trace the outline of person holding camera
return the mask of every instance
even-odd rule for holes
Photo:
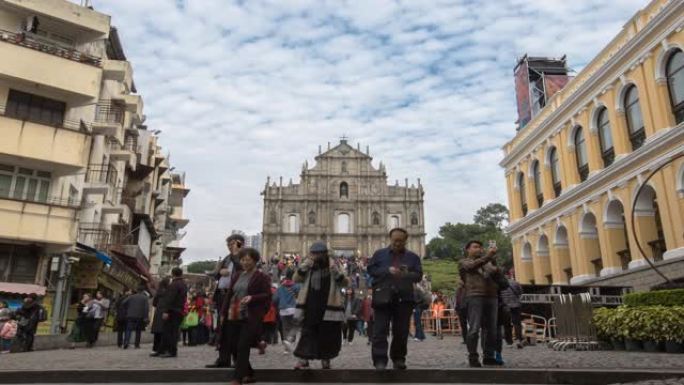
[[[497,349],[498,328],[497,324],[498,302],[498,294],[501,287],[501,281],[505,279],[500,269],[496,265],[496,247],[491,241],[488,252],[484,254],[482,243],[476,240],[472,240],[467,243],[464,249],[466,256],[460,263],[460,272],[465,286],[465,303],[467,311],[468,323],[466,342],[469,355],[469,366],[474,367],[479,367],[483,365],[502,365],[495,358],[495,353]],[[483,346],[483,360],[480,364],[477,347],[480,336],[480,330],[482,330]]]
[[[390,246],[376,251],[370,261],[367,270],[373,281],[372,288],[373,292],[372,305],[374,312],[374,318],[372,345],[372,358],[374,366],[378,371],[386,369],[388,361],[388,336],[391,322],[392,328],[392,341],[389,355],[392,360],[394,369],[406,370],[407,343],[409,332],[410,320],[415,303],[414,284],[421,281],[423,275],[420,257],[406,248],[408,233],[404,228],[395,228],[390,231]]]

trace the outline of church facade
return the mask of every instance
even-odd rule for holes
[[[425,254],[425,235],[423,202],[424,192],[420,180],[410,186],[407,178],[402,186],[398,182],[388,186],[386,169],[382,162],[375,169],[368,148],[364,154],[359,146],[355,149],[343,138],[338,145],[322,153],[320,146],[315,166],[310,167],[306,161],[302,167],[299,184],[290,183],[283,185],[282,176],[277,184],[268,178],[264,189],[263,234],[262,246],[264,256],[296,254],[306,255],[311,244],[318,240],[324,240],[335,255],[371,256],[375,250],[387,246],[389,242],[388,231],[396,227],[406,228],[409,233],[408,248],[421,256]]]

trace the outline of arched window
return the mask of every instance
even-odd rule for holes
[[[607,167],[613,163],[614,159],[614,149],[608,113],[607,109],[604,106],[598,113],[596,122],[599,138],[603,162],[604,162],[604,167]]]
[[[348,198],[348,185],[346,182],[342,182],[340,185],[340,198]]]
[[[556,147],[551,147],[549,154],[549,158],[552,181],[554,189],[554,194],[556,198],[561,194],[562,190],[560,170],[560,166],[558,154]]]
[[[669,58],[666,70],[667,76],[669,93],[676,122],[678,124],[684,121],[684,52],[678,50]]]
[[[532,169],[534,181],[535,192],[538,205],[538,208],[542,206],[544,201],[542,184],[541,181],[541,173],[538,159],[537,161],[536,159],[533,164]]]
[[[288,217],[288,229],[290,233],[295,233],[299,232],[299,225],[297,215],[291,213]]]
[[[574,141],[578,172],[581,181],[585,181],[587,179],[589,171],[587,149],[584,135],[581,127],[577,127],[574,136]]]
[[[316,215],[314,211],[313,210],[308,213],[308,222],[311,226],[312,225],[316,224]]]
[[[380,225],[380,214],[376,211],[372,213],[372,225]]]
[[[351,232],[350,229],[350,215],[346,213],[340,213],[337,217],[337,232],[343,234],[347,234]]]
[[[518,174],[518,184],[520,196],[520,199],[522,214],[524,216],[527,214],[528,210],[526,195],[525,177],[523,173],[522,172]]]
[[[400,227],[400,219],[398,215],[392,215],[390,218],[390,229],[392,229]]]
[[[645,139],[645,132],[642,114],[640,108],[638,90],[635,85],[631,85],[624,95],[624,107],[629,136],[633,151],[639,148],[643,145]]]
[[[418,216],[416,212],[413,212],[411,215],[411,225],[413,225],[414,226],[419,224],[419,221]]]

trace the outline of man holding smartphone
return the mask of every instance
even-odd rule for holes
[[[483,365],[500,365],[495,358],[495,353],[497,342],[497,335],[498,291],[497,276],[502,273],[495,263],[497,248],[491,241],[489,249],[484,255],[482,243],[476,240],[472,240],[467,243],[464,249],[465,257],[460,263],[460,272],[465,286],[465,305],[467,310],[468,324],[466,343],[469,354],[469,366],[474,367],[479,367]],[[483,360],[480,364],[477,348],[480,335],[482,329],[483,347]]]
[[[373,279],[373,290],[372,305],[374,312],[374,322],[372,336],[372,356],[374,367],[378,370],[383,370],[387,367],[388,359],[388,335],[391,322],[392,328],[392,341],[389,354],[393,362],[393,368],[401,370],[406,369],[407,342],[409,331],[410,319],[415,304],[414,285],[422,280],[423,273],[420,257],[406,248],[408,233],[404,228],[395,228],[390,231],[390,246],[376,251],[371,259],[367,268],[367,272]]]

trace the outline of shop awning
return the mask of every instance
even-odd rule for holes
[[[7,282],[0,282],[0,292],[26,295],[31,294],[35,294],[39,296],[44,296],[46,293],[46,287],[38,285]]]
[[[79,242],[77,242],[76,245],[78,248],[95,254],[96,257],[102,261],[107,265],[111,265],[112,263],[112,259],[107,254],[103,253],[92,247]]]

